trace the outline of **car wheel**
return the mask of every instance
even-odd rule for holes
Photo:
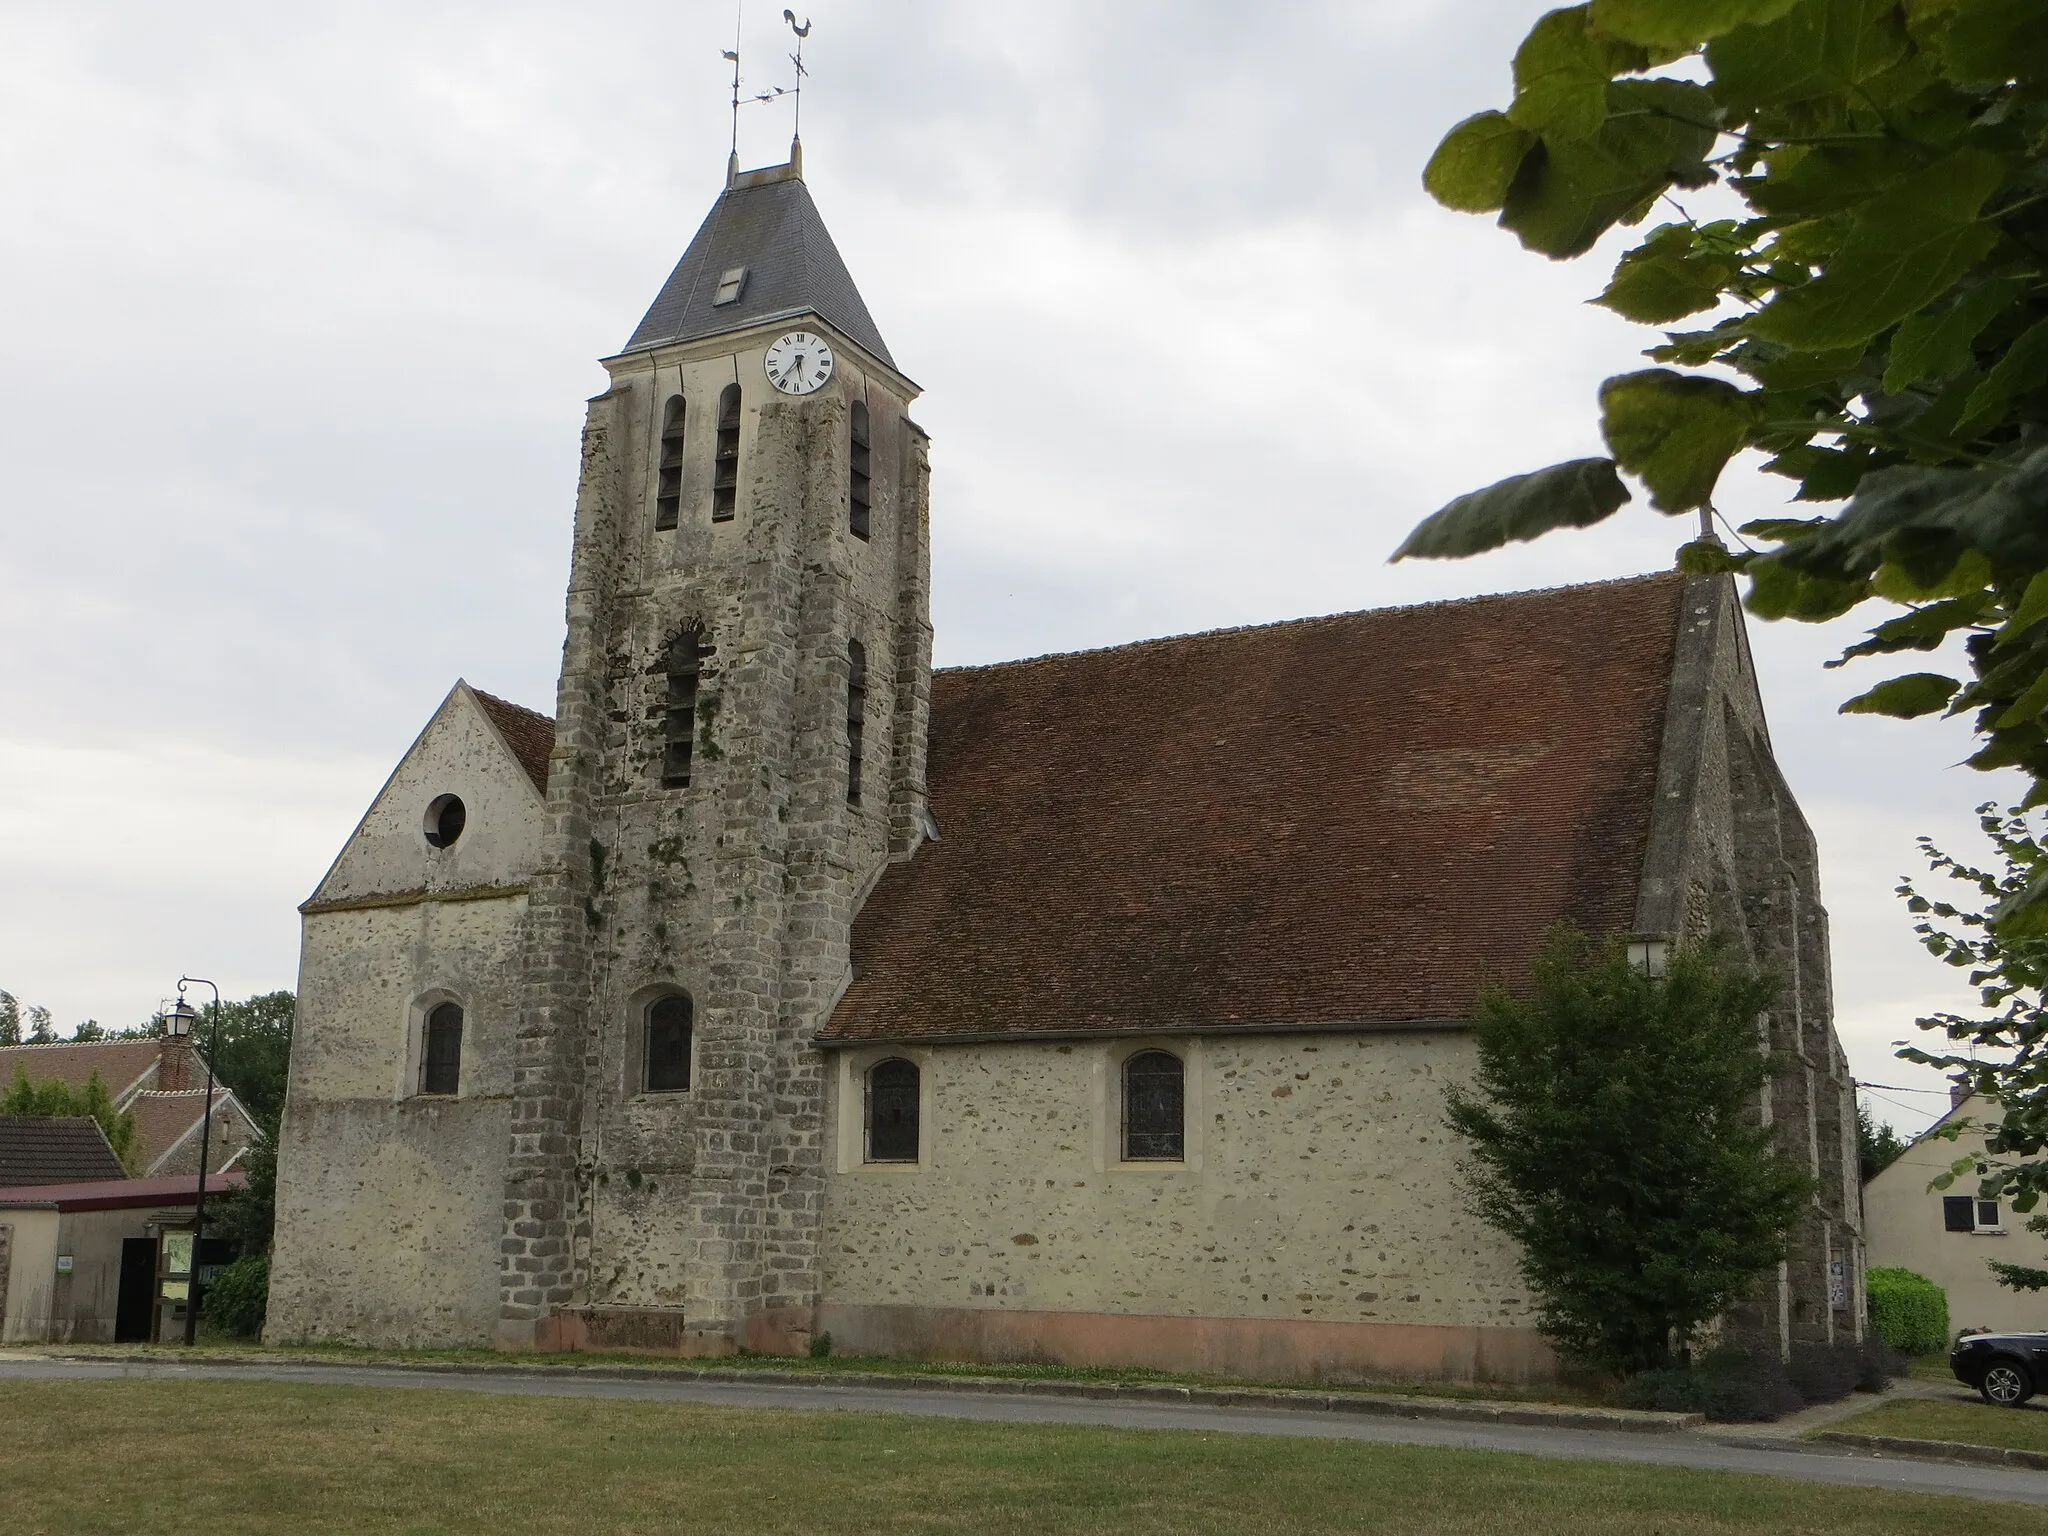
[[[2031,1377],[2025,1367],[2013,1361],[2001,1359],[1993,1362],[1985,1371],[1978,1389],[1988,1404],[1999,1407],[2018,1407],[2033,1395],[2034,1387]]]

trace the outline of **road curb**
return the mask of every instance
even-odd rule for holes
[[[2016,1467],[2032,1470],[2048,1471],[2048,1453],[1973,1444],[1888,1436],[1869,1435],[1843,1431],[1818,1431],[1808,1438],[1814,1441],[1885,1454],[1927,1460]]]
[[[1256,1388],[1186,1386],[1169,1383],[1123,1383],[869,1372],[803,1372],[761,1368],[699,1367],[407,1361],[364,1362],[214,1354],[188,1361],[162,1355],[42,1350],[41,1358],[98,1363],[400,1371],[429,1375],[477,1375],[781,1386],[1029,1396],[1437,1420],[1485,1425],[1554,1427],[1638,1434],[1673,1434],[1703,1425],[1704,1415],[1476,1400],[1436,1399],[1399,1395]]]

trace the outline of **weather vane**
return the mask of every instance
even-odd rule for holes
[[[770,103],[786,95],[793,97],[794,119],[793,138],[800,138],[801,90],[807,71],[802,60],[803,43],[811,29],[812,22],[807,16],[800,24],[793,10],[785,9],[782,15],[796,38],[796,50],[787,56],[794,67],[794,79],[791,87],[776,86],[753,94],[743,103],[740,52],[744,0],[736,0],[735,40],[733,49],[722,51],[722,57],[732,63],[731,100],[732,131],[730,152],[732,164],[737,167],[737,141],[739,110],[743,104]]]

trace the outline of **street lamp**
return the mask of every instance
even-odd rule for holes
[[[206,1055],[207,1067],[202,1126],[202,1141],[194,1221],[193,1250],[188,1278],[184,1344],[191,1347],[196,1341],[196,1327],[201,1299],[199,1276],[210,1152],[210,1124],[214,1090],[214,1060],[217,1053],[220,1006],[219,987],[206,979],[181,976],[178,983],[178,999],[163,1015],[170,1036],[183,1041],[191,1035],[199,1016],[183,996],[188,984],[207,985],[212,992],[211,1016]]]

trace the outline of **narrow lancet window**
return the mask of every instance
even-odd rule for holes
[[[870,536],[871,460],[869,412],[865,402],[854,402],[850,414],[850,452],[849,529],[855,537],[865,540]]]
[[[1131,1057],[1124,1069],[1124,1161],[1181,1161],[1184,1156],[1184,1071],[1182,1061],[1165,1051],[1147,1051]]]
[[[868,1072],[867,1162],[917,1162],[919,1157],[919,1123],[920,1071],[913,1062],[899,1058],[882,1061]]]
[[[858,805],[861,799],[866,681],[865,649],[856,639],[849,642],[849,673],[846,722],[848,746],[847,800],[850,805]]]
[[[715,443],[712,518],[714,522],[732,520],[736,509],[740,448],[741,392],[739,384],[726,385],[720,396]]]
[[[684,447],[685,400],[680,394],[670,398],[666,406],[660,444],[655,526],[657,530],[674,529],[678,526],[682,487]]]
[[[422,1071],[422,1092],[431,1095],[455,1095],[459,1089],[462,1035],[464,1018],[462,1007],[452,1002],[443,1002],[431,1009],[426,1018]]]
[[[697,630],[683,632],[670,646],[666,660],[666,686],[662,780],[665,787],[688,787],[691,777],[695,721],[702,662],[705,652]]]
[[[693,1008],[688,995],[672,994],[658,999],[648,1009],[646,1018],[645,1085],[648,1092],[670,1092],[687,1090],[690,1085],[692,1020]]]

